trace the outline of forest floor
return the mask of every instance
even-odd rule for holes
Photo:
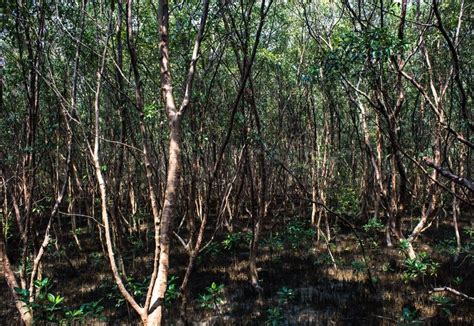
[[[454,233],[450,222],[437,221],[417,240],[417,253],[421,254],[418,265],[407,262],[399,246],[385,247],[383,232],[368,228],[359,230],[364,241],[368,264],[364,262],[360,246],[350,229],[337,225],[331,228],[332,237],[328,243],[322,236],[316,243],[316,235],[302,219],[274,217],[278,222],[263,232],[258,262],[260,279],[264,292],[260,297],[247,282],[248,256],[248,220],[241,220],[242,232],[217,238],[204,250],[190,284],[190,301],[186,313],[188,324],[201,325],[332,325],[398,325],[402,324],[421,325],[474,325],[474,303],[445,292],[429,293],[433,287],[449,286],[469,295],[474,295],[474,235],[467,231],[462,234],[465,250],[455,264],[452,258]],[[62,239],[62,246],[50,246],[50,253],[44,261],[43,275],[51,279],[53,286],[51,291],[64,297],[64,306],[77,308],[80,304],[99,300],[104,309],[101,313],[107,320],[104,324],[137,324],[137,316],[124,302],[113,283],[110,271],[99,242],[84,229],[78,235],[82,249],[81,253],[72,239]],[[152,235],[148,239],[129,238],[123,257],[127,267],[128,287],[138,299],[144,297],[151,265]],[[3,277],[0,284],[0,325],[19,325],[19,319]],[[187,256],[179,243],[174,241],[171,265],[171,284],[179,287],[187,261]],[[167,304],[167,325],[179,324],[179,307],[172,293]],[[223,287],[210,299],[202,296],[213,282]],[[461,223],[461,230],[472,230],[470,218],[466,217]],[[96,315],[90,315],[85,324],[99,323]],[[370,269],[374,290],[367,278],[367,264]],[[406,224],[414,222],[407,219]]]

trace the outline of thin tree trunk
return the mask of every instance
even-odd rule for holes
[[[180,155],[181,149],[181,120],[190,103],[192,94],[192,89],[198,55],[203,37],[209,8],[209,0],[204,0],[199,29],[195,41],[190,64],[188,70],[183,99],[178,111],[173,95],[168,42],[169,14],[168,0],[160,0],[159,5],[158,19],[160,36],[160,46],[161,89],[162,99],[165,106],[169,124],[170,132],[170,137],[167,176],[163,208],[159,228],[155,224],[155,232],[160,232],[159,250],[160,250],[158,273],[152,289],[148,320],[148,325],[161,325],[163,320],[164,306],[164,298],[167,286],[169,263],[170,241],[170,232],[171,226],[176,210],[176,204],[178,192],[179,179],[181,167]]]

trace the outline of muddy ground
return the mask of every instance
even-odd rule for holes
[[[240,232],[232,237],[218,234],[212,243],[204,250],[197,269],[190,282],[190,302],[184,314],[180,314],[179,304],[172,297],[167,305],[167,325],[175,325],[187,323],[193,325],[321,325],[395,325],[399,324],[424,325],[474,325],[474,302],[462,298],[446,292],[430,293],[432,287],[449,286],[474,297],[474,237],[468,232],[473,230],[470,216],[460,221],[464,248],[457,262],[453,262],[452,249],[453,229],[449,221],[436,221],[416,242],[417,253],[423,252],[437,267],[435,272],[409,276],[403,251],[398,245],[390,248],[384,245],[384,232],[357,227],[363,241],[368,263],[365,264],[360,245],[352,231],[341,223],[331,225],[331,240],[318,239],[303,218],[273,217],[277,222],[265,229],[260,246],[259,271],[263,293],[259,294],[247,283],[248,241],[248,227],[250,222],[244,218],[240,222]],[[84,226],[78,233],[82,252],[72,238],[54,239],[44,263],[43,274],[53,280],[52,292],[65,297],[64,306],[72,309],[83,303],[98,300],[105,310],[100,314],[107,320],[102,322],[92,316],[82,324],[138,324],[137,315],[124,303],[113,284],[108,265],[101,248],[97,229],[92,232]],[[152,233],[146,238],[130,237],[124,245],[123,255],[130,288],[140,299],[146,291],[146,277],[151,269]],[[3,277],[0,284],[0,325],[19,325],[19,319]],[[174,240],[170,273],[176,278],[174,283],[179,286],[188,259],[180,244]],[[224,287],[217,302],[208,309],[201,307],[199,298],[213,282]],[[414,221],[406,217],[404,222],[407,226]],[[369,266],[372,282],[368,280],[367,265]]]

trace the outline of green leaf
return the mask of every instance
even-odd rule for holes
[[[55,303],[56,299],[54,295],[50,293],[48,293],[47,296],[48,301],[52,303]]]
[[[64,301],[64,297],[62,297],[59,295],[57,296],[56,296],[55,300],[55,304],[57,305],[63,302]]]
[[[16,293],[23,297],[29,297],[29,291],[27,289],[23,289],[16,287],[14,289]]]

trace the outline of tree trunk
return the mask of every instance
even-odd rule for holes
[[[167,179],[164,202],[160,226],[160,251],[158,273],[155,283],[153,284],[153,288],[147,326],[152,326],[161,325],[163,316],[164,302],[164,298],[167,287],[167,283],[169,263],[170,239],[170,229],[176,209],[176,204],[179,179],[179,175],[181,167],[180,157],[181,147],[181,140],[180,117],[177,115],[171,118],[170,125],[170,136],[169,153]]]
[[[2,267],[4,275],[6,281],[8,286],[12,289],[12,293],[16,308],[20,314],[22,321],[24,325],[28,326],[32,325],[33,321],[33,315],[31,309],[23,302],[19,300],[18,296],[14,290],[15,288],[19,288],[18,284],[8,258],[7,253],[6,246],[3,235],[3,232],[0,232],[0,263]],[[2,228],[3,231],[3,225]]]

